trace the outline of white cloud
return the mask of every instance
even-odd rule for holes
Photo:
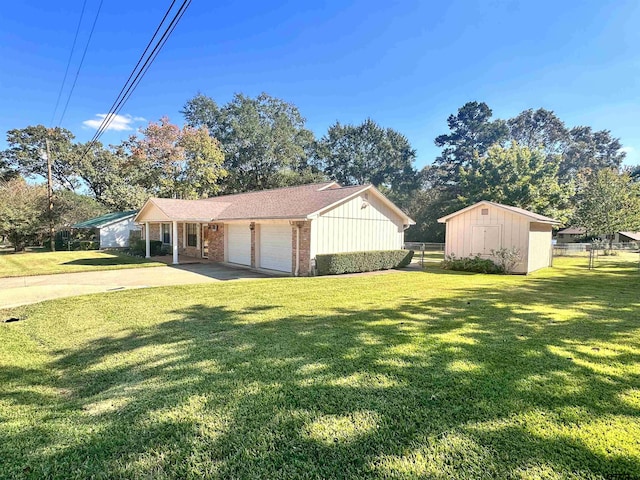
[[[85,127],[92,128],[97,130],[100,126],[105,118],[109,116],[111,120],[109,125],[106,129],[106,131],[112,130],[113,131],[129,131],[133,130],[133,123],[147,121],[142,117],[134,117],[130,115],[115,115],[111,113],[109,114],[97,114],[95,119],[86,120],[82,122]]]
[[[634,154],[635,152],[635,148],[630,146],[625,146],[620,149],[620,151],[626,153],[627,155]]]

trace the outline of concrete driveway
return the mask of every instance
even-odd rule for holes
[[[35,276],[4,278],[0,278],[0,309],[35,303],[46,300],[65,297],[135,288],[176,285],[210,283],[223,281],[268,278],[267,275],[244,269],[237,269],[213,263],[196,263],[184,265],[85,272]]]

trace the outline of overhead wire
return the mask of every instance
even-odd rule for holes
[[[62,94],[64,88],[75,49],[76,44],[78,36],[84,15],[85,10],[87,2],[87,0],[84,0],[80,16],[74,37],[71,49],[65,70],[62,82],[59,90],[56,102],[53,113],[51,119],[50,124],[53,124],[58,108]]]
[[[100,2],[93,22],[88,39],[83,52],[73,83],[63,110],[62,114],[58,123],[58,127],[62,123],[72,96],[87,52],[94,32],[95,28],[104,0],[100,0]]]
[[[184,0],[178,10],[173,17],[142,65],[140,65],[161,28],[164,24],[176,1],[173,0],[171,4],[155,32],[118,95],[107,113],[103,119],[92,139],[88,144],[82,155],[83,158],[96,142],[108,128],[111,123],[122,109],[135,90],[157,56],[160,52],[175,29],[177,25],[191,3],[192,0]]]

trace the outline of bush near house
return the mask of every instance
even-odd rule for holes
[[[489,259],[482,258],[478,255],[473,257],[459,258],[455,257],[455,255],[448,255],[441,265],[444,270],[462,271],[478,273],[493,274],[500,274],[505,273],[504,268],[498,265]]]
[[[385,250],[381,251],[370,251],[339,253],[331,254],[317,255],[316,260],[317,271],[319,275],[323,275],[364,272],[406,267],[410,263],[414,253],[412,250]]]
[[[131,253],[135,255],[146,256],[146,247],[145,240],[137,240],[134,242],[130,243],[131,247],[130,248]],[[163,254],[163,246],[161,241],[155,240],[150,240],[150,256],[157,256]]]

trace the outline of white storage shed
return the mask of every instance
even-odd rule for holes
[[[491,258],[491,250],[516,248],[520,252],[522,259],[516,266],[513,273],[527,274],[542,268],[552,266],[552,226],[561,224],[557,220],[519,208],[488,201],[482,201],[438,219],[438,222],[446,224],[445,254],[463,258],[479,255],[485,258]]]
[[[99,242],[99,249],[114,248],[125,248],[129,246],[129,236],[132,231],[140,231],[140,227],[134,223],[134,219],[138,211],[133,211],[117,212],[111,213],[76,224],[71,227],[72,229],[91,230],[95,233],[95,240]]]

